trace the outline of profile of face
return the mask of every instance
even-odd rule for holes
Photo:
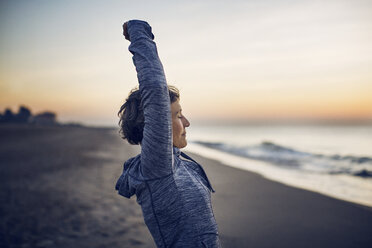
[[[178,148],[182,148],[186,147],[187,143],[186,136],[186,127],[190,127],[190,123],[182,113],[182,109],[178,99],[176,102],[171,103],[172,122],[173,142],[173,146],[177,147]]]

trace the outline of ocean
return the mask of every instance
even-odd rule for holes
[[[258,173],[267,178],[289,185],[321,193],[336,198],[372,207],[372,125],[276,125],[272,126],[264,125],[230,125],[192,125],[187,130],[188,145],[184,150],[197,153],[206,157],[216,159],[229,166]]]

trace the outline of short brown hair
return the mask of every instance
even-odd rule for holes
[[[120,128],[119,132],[122,138],[127,140],[130,144],[137,145],[141,143],[143,136],[144,121],[144,117],[143,108],[141,100],[141,96],[138,86],[130,91],[129,95],[125,102],[121,107],[118,113],[119,119],[119,124]],[[170,98],[170,103],[176,102],[180,97],[179,90],[174,86],[168,85],[169,94]]]

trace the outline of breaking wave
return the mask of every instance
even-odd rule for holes
[[[372,178],[372,158],[368,157],[361,157],[349,155],[346,156],[337,154],[331,155],[317,154],[309,152],[297,150],[298,149],[283,146],[269,141],[264,141],[257,145],[241,146],[236,146],[225,143],[216,142],[194,141],[194,143],[210,148],[236,155],[251,159],[264,161],[279,166],[283,166],[289,168],[307,171],[308,172],[334,174],[345,174],[365,178]]]

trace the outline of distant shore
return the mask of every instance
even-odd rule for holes
[[[139,147],[129,145],[119,137],[117,130],[108,128],[6,126],[0,126],[0,170],[1,204],[0,247],[156,247],[143,221],[141,210],[134,197],[129,200],[118,195],[114,189],[114,185],[122,170],[122,165],[125,160],[139,152]],[[316,193],[287,186],[266,179],[257,174],[229,167],[196,154],[189,154],[203,166],[216,192],[212,196],[214,211],[219,228],[222,247],[370,247],[372,240],[372,208],[342,201]]]

